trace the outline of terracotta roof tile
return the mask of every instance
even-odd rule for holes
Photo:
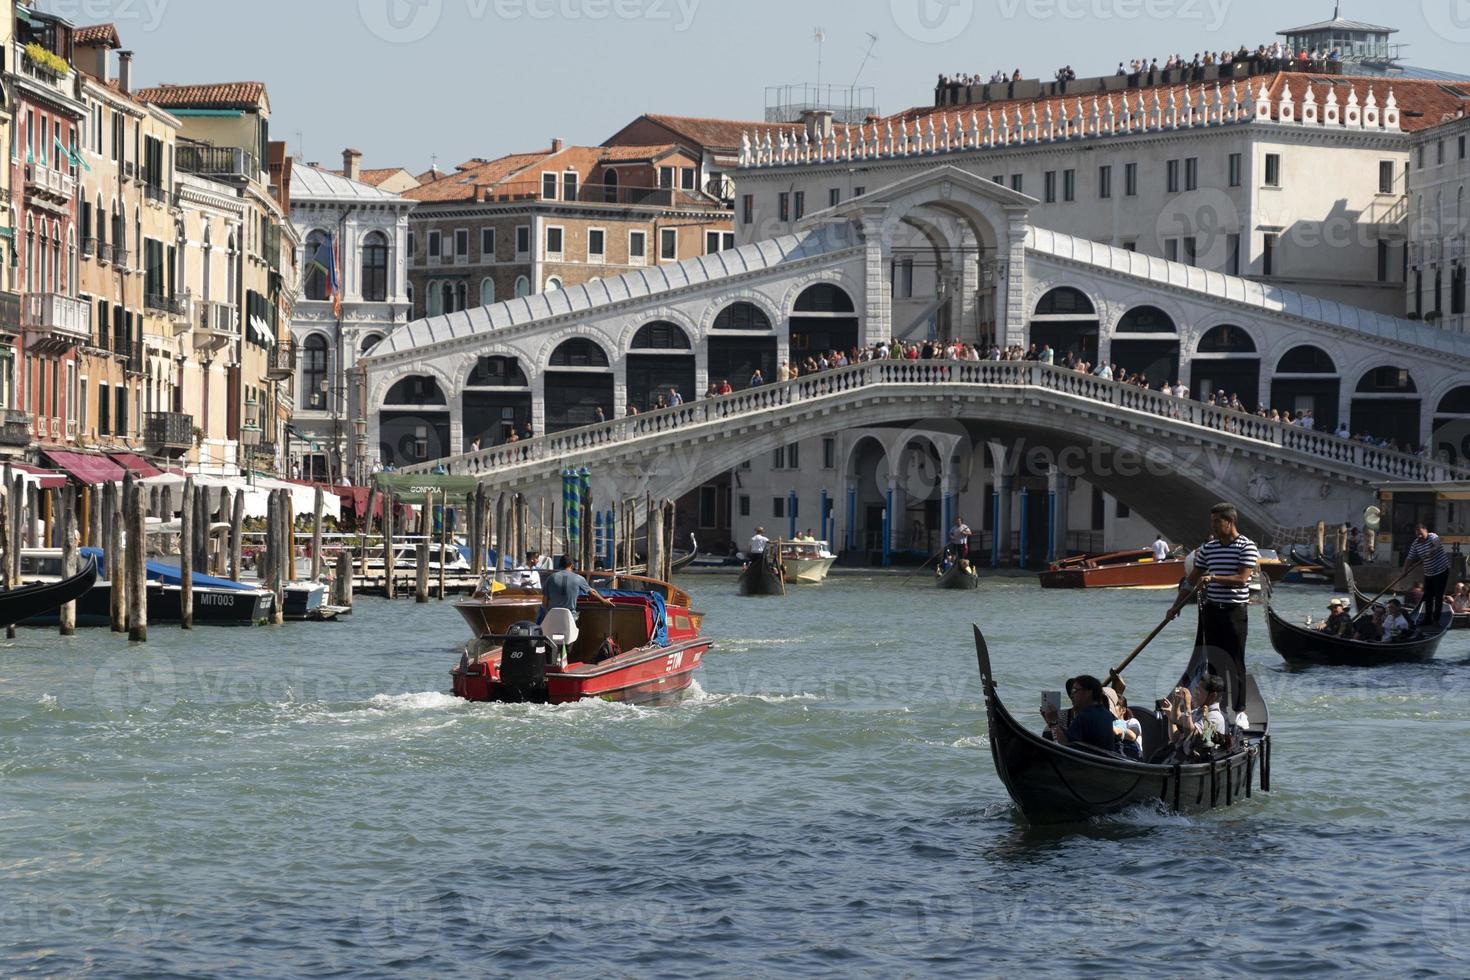
[[[120,36],[114,24],[110,23],[77,27],[74,31],[74,44],[81,46],[89,46],[93,47],[103,45],[113,49],[121,47]]]
[[[528,153],[510,154],[493,160],[473,159],[459,165],[453,173],[441,173],[434,180],[429,173],[418,178],[421,186],[403,192],[403,196],[423,202],[441,202],[474,200],[483,193],[482,188],[498,188],[501,193],[515,195],[521,192],[510,185],[526,185],[524,192],[527,197],[538,197],[541,170],[553,170],[560,174],[568,170],[576,171],[584,184],[595,170],[606,163],[652,160],[669,152],[682,150],[676,143],[656,145],[602,147],[598,146],[569,146],[555,152],[545,149]]]
[[[597,148],[600,162],[635,162],[650,161],[671,151],[681,149],[675,144],[662,144],[660,145],[620,145]]]
[[[689,143],[700,148],[723,149],[738,149],[741,145],[741,134],[770,131],[774,136],[783,131],[800,131],[804,126],[800,123],[773,123],[754,121],[741,121],[653,114],[645,114],[645,118],[684,138]]]
[[[190,85],[164,85],[138,90],[138,99],[168,108],[173,107],[239,109],[254,109],[266,101],[266,87],[264,83],[255,81]]]

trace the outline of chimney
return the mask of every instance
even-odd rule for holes
[[[360,164],[362,155],[359,150],[348,148],[343,151],[343,174],[348,180],[359,181],[362,174]]]
[[[551,141],[551,153],[555,154],[561,152],[563,148],[563,142],[561,138],[553,138]]]
[[[118,53],[119,63],[119,86],[124,93],[132,93],[132,62],[133,52],[121,49]]]

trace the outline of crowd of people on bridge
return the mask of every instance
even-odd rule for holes
[[[1339,48],[1294,49],[1279,40],[1269,44],[1258,45],[1254,50],[1245,45],[1234,51],[1228,50],[1196,52],[1191,59],[1177,53],[1167,56],[1162,63],[1156,56],[1120,61],[1115,74],[1129,79],[1130,87],[1136,87],[1204,80],[1204,69],[1217,66],[1233,77],[1251,77],[1281,71],[1316,72],[1335,75],[1341,71],[1342,53]],[[950,93],[950,102],[957,102],[960,88],[979,85],[993,85],[1020,82],[1025,77],[1018,68],[1009,73],[999,69],[986,76],[980,73],[941,73],[938,77],[937,94]],[[1062,92],[1079,76],[1070,64],[1054,70],[1054,78]]]

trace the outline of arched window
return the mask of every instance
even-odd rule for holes
[[[327,393],[324,389],[327,377],[328,355],[327,341],[321,334],[313,333],[305,341],[301,349],[301,404],[309,410],[324,411],[327,403]]]
[[[1163,333],[1170,334],[1178,332],[1171,317],[1158,308],[1150,306],[1140,306],[1130,310],[1120,319],[1116,333]]]
[[[480,285],[480,305],[485,306],[492,305],[495,301],[495,284],[493,278],[484,277]]]
[[[551,276],[546,281],[544,292],[554,292],[562,289],[562,280],[556,276]]]
[[[1417,392],[1417,386],[1407,370],[1391,366],[1386,366],[1373,369],[1364,374],[1357,385],[1356,392],[1360,394],[1379,394],[1383,393],[1410,394]]]
[[[713,329],[722,330],[751,330],[770,331],[772,327],[769,317],[759,308],[753,304],[741,301],[732,304],[721,311],[714,320]]]
[[[559,345],[552,354],[549,366],[556,367],[609,367],[609,360],[605,351],[594,341],[584,338],[572,338]]]
[[[1095,308],[1089,297],[1078,289],[1070,287],[1058,287],[1048,292],[1038,303],[1035,312],[1036,316],[1063,316],[1090,317],[1095,315]]]
[[[522,298],[530,295],[530,286],[529,279],[525,276],[518,276],[515,282],[514,293],[517,298]]]
[[[837,286],[829,283],[821,283],[804,290],[794,305],[794,312],[854,313],[853,302],[844,290]]]
[[[327,257],[317,255],[326,241],[326,234],[319,230],[309,233],[304,250],[304,262],[306,274],[305,285],[305,299],[316,301],[327,300],[329,291],[327,272],[320,262]]]
[[[380,232],[374,231],[367,235],[362,246],[362,291],[363,299],[368,302],[385,302],[388,294],[388,245],[386,236]]]
[[[411,311],[414,309],[415,299],[415,291],[412,283],[407,283],[405,287],[406,289],[406,298]]]
[[[432,280],[427,283],[426,300],[426,315],[431,316],[439,315],[444,312],[443,303],[443,294],[440,289],[438,282]]]
[[[480,356],[466,381],[466,387],[528,387],[529,383],[516,358],[511,356]]]
[[[432,377],[421,375],[410,375],[399,380],[390,389],[384,400],[384,405],[446,405],[447,401],[436,380]]]
[[[457,308],[455,305],[455,291],[453,282],[444,282],[440,288],[441,297],[440,304],[440,308],[443,313],[449,313],[454,312]]]
[[[368,354],[384,337],[380,334],[373,333],[366,336],[362,342],[360,349],[360,353],[364,355]]]
[[[1441,414],[1452,415],[1465,415],[1470,416],[1470,386],[1461,386],[1453,390],[1444,396],[1439,403],[1437,411]]]
[[[1277,373],[1286,374],[1337,374],[1337,369],[1331,357],[1320,348],[1310,345],[1302,345],[1290,349],[1278,362]]]
[[[605,203],[618,203],[618,176],[616,171],[612,169],[608,169],[604,171],[604,199]]]
[[[1256,345],[1250,336],[1238,326],[1226,324],[1217,326],[1208,331],[1200,341],[1197,349],[1199,353],[1256,353]]]
[[[653,321],[640,327],[634,337],[631,345],[631,349],[658,350],[691,350],[692,346],[685,332],[676,324],[665,321]]]
[[[455,310],[457,311],[466,309],[468,305],[467,294],[467,283],[462,281],[455,284]]]
[[[95,232],[99,249],[103,246],[108,244],[108,233],[106,221],[106,214],[100,192],[97,196],[93,214],[94,218]]]

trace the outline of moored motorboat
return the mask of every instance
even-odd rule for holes
[[[258,625],[269,621],[274,605],[274,596],[270,591],[194,572],[192,580],[192,616],[195,623],[201,625]],[[182,620],[181,577],[178,567],[150,558],[146,564],[146,612],[149,623],[176,623]],[[110,624],[111,582],[99,577],[86,592],[76,600],[76,625],[80,627],[102,627]],[[24,549],[21,556],[23,581],[56,582],[61,578],[62,552],[57,548]],[[48,626],[57,623],[56,610],[28,617],[23,624],[29,626]],[[106,568],[104,553],[99,548],[85,547],[78,550],[81,560],[94,560],[98,568]]]
[[[786,582],[812,584],[824,581],[837,556],[829,550],[828,542],[812,540],[775,541],[772,546],[778,550],[781,565],[785,570]]]
[[[998,694],[986,641],[977,625],[974,637],[985,698],[992,755],[999,776],[1025,819],[1034,824],[1077,823],[1140,805],[1156,805],[1176,812],[1196,812],[1234,805],[1250,798],[1259,773],[1259,789],[1269,792],[1270,744],[1267,708],[1253,680],[1248,673],[1245,703],[1251,727],[1238,735],[1234,747],[1209,761],[1160,764],[1140,762],[1087,746],[1061,745],[1042,736],[1013,717]],[[1166,744],[1167,722],[1161,716],[1134,708],[1143,731],[1143,758],[1152,758]],[[1206,669],[1229,679],[1229,665],[1210,659],[1208,648],[1198,643],[1180,684],[1189,688]],[[1231,703],[1228,690],[1222,702]]]
[[[1270,582],[1275,583],[1281,581],[1291,569],[1291,563],[1283,559],[1278,552],[1271,549],[1260,549],[1258,565],[1259,570]]]
[[[1274,610],[1268,589],[1265,606],[1270,642],[1279,655],[1292,666],[1326,665],[1333,666],[1379,666],[1402,663],[1422,663],[1433,659],[1439,644],[1449,627],[1452,616],[1446,609],[1439,624],[1419,629],[1409,639],[1374,642],[1334,636],[1313,627],[1289,622]]]
[[[1038,575],[1042,588],[1174,588],[1185,574],[1185,561],[1181,558],[1170,558],[1163,561],[1156,560],[1151,549],[1136,549],[1102,554],[1077,556],[1056,562]]]
[[[739,594],[744,596],[763,595],[785,595],[785,574],[778,551],[769,545],[764,551],[748,556],[738,580]]]
[[[503,592],[481,600],[469,614],[463,607],[459,610],[473,628],[482,623],[487,627],[470,645],[451,674],[454,694],[469,700],[557,704],[590,698],[637,703],[659,702],[674,699],[690,686],[696,669],[711,646],[686,606],[670,605],[662,591],[598,588],[599,593],[614,604],[610,610],[588,596],[578,603],[578,620],[565,609],[552,609],[540,618],[540,594],[518,590]]]

